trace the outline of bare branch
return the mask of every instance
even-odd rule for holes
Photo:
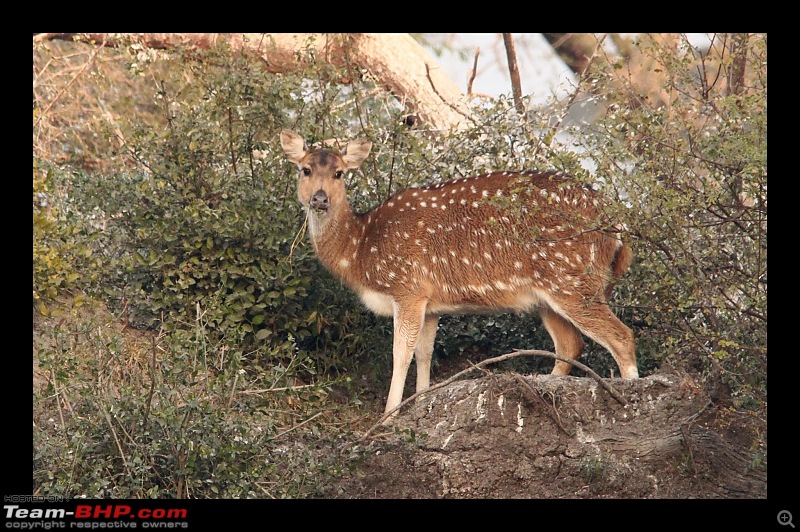
[[[477,70],[478,60],[480,53],[480,47],[476,47],[473,65],[468,81],[467,92],[467,96],[472,96],[472,87],[477,74]]]
[[[525,108],[522,99],[521,83],[513,37],[511,33],[504,33],[502,34],[506,50],[514,100],[517,111],[522,116],[525,112]]]
[[[743,33],[733,35],[730,47],[730,53],[732,58],[732,62],[728,71],[728,81],[726,91],[728,95],[732,95],[739,94],[744,84],[746,66],[748,43],[748,34]]]

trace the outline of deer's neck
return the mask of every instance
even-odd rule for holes
[[[324,213],[317,213],[311,208],[308,213],[309,227],[309,236],[319,259],[325,267],[352,285],[353,277],[353,266],[358,257],[360,239],[363,235],[363,220],[355,215],[348,204],[344,203]]]

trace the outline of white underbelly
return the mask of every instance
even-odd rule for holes
[[[554,303],[548,295],[539,289],[529,288],[519,290],[514,293],[503,294],[484,304],[478,303],[444,302],[433,300],[427,302],[426,313],[442,315],[449,314],[489,314],[509,312],[523,312],[530,311],[543,304],[555,308]],[[366,288],[362,288],[359,294],[361,300],[367,308],[378,315],[390,317],[394,315],[394,298],[390,295]]]
[[[477,314],[523,313],[534,310],[542,304],[543,298],[534,297],[526,295],[510,301],[494,304],[488,304],[484,305],[476,304],[463,304],[429,303],[427,309],[428,313],[442,315],[450,314],[454,315]]]
[[[365,288],[360,291],[359,297],[367,308],[378,315],[391,317],[394,313],[393,303],[394,301],[390,295],[385,294]]]

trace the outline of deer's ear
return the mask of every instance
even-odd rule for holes
[[[358,139],[348,143],[342,153],[342,157],[348,169],[354,169],[360,166],[366,158],[371,150],[372,142],[366,139]]]
[[[290,130],[282,130],[280,134],[280,139],[282,148],[286,156],[289,161],[299,165],[304,156],[308,153],[308,148],[303,138],[296,133]]]

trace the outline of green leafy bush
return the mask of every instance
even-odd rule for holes
[[[639,355],[695,368],[730,387],[737,406],[765,404],[766,398],[767,308],[767,194],[766,35],[754,34],[733,54],[730,41],[739,36],[719,35],[705,56],[682,40],[670,53],[646,35],[637,46],[652,61],[651,74],[665,76],[669,102],[655,107],[629,83],[623,91],[602,90],[602,99],[610,111],[592,126],[597,134],[580,138],[588,160],[597,167],[597,175],[606,177],[607,189],[620,199],[618,218],[626,224],[636,249],[636,263],[620,290],[627,318],[640,324]],[[614,86],[618,71],[599,73],[601,87]],[[731,70],[736,61],[747,75],[736,81]],[[630,106],[630,97],[640,97],[642,105]]]
[[[93,255],[91,243],[98,235],[86,219],[69,210],[64,192],[60,191],[53,168],[35,159],[33,176],[33,300],[35,310],[41,314],[48,315],[51,311],[50,306],[55,299],[64,294],[84,286],[98,279],[97,272],[100,265],[98,257]],[[79,304],[81,298],[74,301]]]
[[[241,338],[227,337],[216,341],[204,322],[196,328],[167,335],[133,337],[122,330],[105,312],[95,312],[92,317],[81,316],[46,324],[48,341],[41,341],[37,356],[40,370],[48,373],[47,386],[35,392],[34,443],[34,484],[40,494],[95,498],[226,497],[302,497],[313,493],[314,483],[306,485],[305,478],[312,474],[323,478],[332,466],[320,458],[310,464],[307,450],[291,447],[281,450],[280,429],[307,410],[319,407],[326,394],[324,384],[296,386],[296,378],[307,362],[300,354],[282,364],[273,364],[268,370],[247,362],[253,358],[272,359],[275,353],[265,346],[257,353],[241,351]]]

